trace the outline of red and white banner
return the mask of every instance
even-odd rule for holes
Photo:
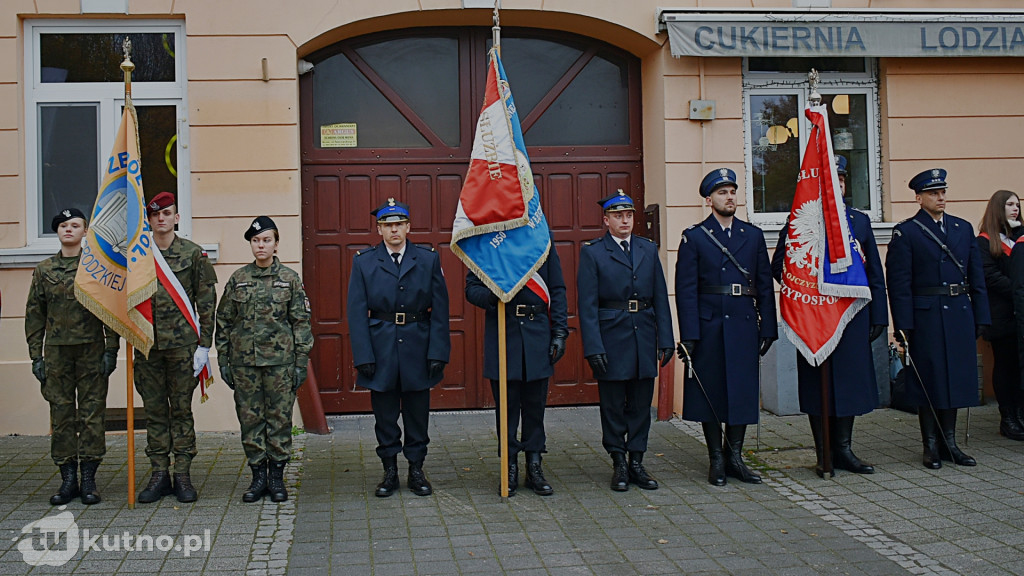
[[[159,250],[154,250],[157,278],[159,282],[165,289],[198,336],[200,333],[199,317],[179,280],[170,268]],[[211,364],[208,358],[198,376],[202,403],[208,400],[206,389],[213,381]]]

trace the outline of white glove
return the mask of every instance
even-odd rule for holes
[[[207,364],[209,359],[209,352],[210,348],[201,346],[196,349],[193,360],[194,376],[198,376],[202,370]]]

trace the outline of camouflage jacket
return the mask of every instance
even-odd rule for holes
[[[263,269],[251,263],[233,273],[226,286],[217,313],[216,347],[219,357],[230,365],[247,366],[270,366],[290,364],[305,366],[313,344],[310,322],[310,308],[301,280],[296,272],[284,265],[275,257],[272,265]]]
[[[118,335],[78,302],[75,296],[74,283],[80,256],[64,257],[58,253],[39,264],[34,271],[26,307],[25,330],[30,356],[34,360],[43,357],[44,338],[47,345],[72,345],[106,340],[106,348],[119,349]]]
[[[198,344],[205,347],[212,347],[216,306],[216,274],[203,249],[196,243],[176,236],[169,247],[161,252],[169,267],[174,273],[189,297],[199,317],[200,329]],[[163,286],[159,284],[153,298],[154,349],[163,350],[197,344],[197,335]]]

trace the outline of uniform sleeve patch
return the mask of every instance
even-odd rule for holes
[[[235,288],[239,288],[246,287],[250,285],[250,282],[239,282],[234,285]]]
[[[277,280],[279,281],[274,281],[273,286],[273,287],[288,288],[292,285],[288,282],[284,281]]]

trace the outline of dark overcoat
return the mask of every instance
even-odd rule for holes
[[[347,318],[354,366],[373,363],[377,366],[373,378],[357,377],[357,384],[374,391],[383,392],[395,390],[400,381],[402,391],[415,391],[428,389],[439,383],[442,377],[428,378],[428,360],[437,360],[448,364],[450,355],[449,310],[448,294],[438,255],[434,250],[409,243],[399,269],[395,264],[384,242],[361,251],[354,257],[349,286]],[[429,321],[411,322],[402,325],[386,320],[370,318],[369,311],[389,313],[401,312],[421,314],[429,312]]]
[[[918,373],[936,409],[951,409],[976,405],[979,399],[976,347],[976,325],[990,325],[991,321],[983,268],[972,226],[965,220],[945,214],[945,234],[922,208],[913,218],[902,221],[895,226],[886,259],[887,284],[894,330],[911,330],[910,343],[911,362],[918,372],[908,367],[907,396],[909,401],[919,406],[927,406],[927,399],[917,379]],[[955,296],[922,294],[926,290],[965,282],[970,286],[969,293]],[[920,222],[944,243],[965,269],[966,277],[942,249],[915,221]]]
[[[1016,330],[1010,264],[1010,247],[1003,249],[998,257],[993,257],[990,251],[989,239],[980,235],[976,238],[985,278],[992,324],[986,339],[990,341],[1016,335]],[[1019,235],[1019,231],[1014,231],[1011,241],[1015,240]]]
[[[560,328],[567,331],[567,311],[566,288],[557,252],[553,242],[549,255],[538,271],[550,294],[550,305],[547,313],[519,316],[514,314],[517,305],[544,305],[543,299],[525,286],[506,305],[507,379],[511,381],[531,381],[549,378],[553,373],[553,366],[550,361],[549,349],[553,329]],[[473,272],[467,272],[465,290],[467,300],[472,304],[485,310],[484,378],[499,380],[498,359],[497,308],[498,298]]]
[[[697,382],[687,369],[684,384],[683,418],[694,421],[716,422],[715,414],[725,423],[735,425],[755,424],[758,420],[759,400],[758,350],[760,338],[777,338],[776,306],[769,259],[763,232],[755,225],[733,218],[731,237],[727,237],[712,214],[703,222],[684,230],[679,248],[675,274],[676,302],[680,339],[697,341],[694,353],[694,369],[711,400],[709,404]],[[702,293],[701,286],[723,286],[733,284],[751,286],[754,296],[738,296]],[[707,235],[705,229],[712,232],[750,274],[750,282]]]
[[[851,230],[857,242],[864,264],[872,299],[847,325],[834,351],[830,356],[830,415],[841,417],[861,415],[871,411],[878,405],[878,392],[869,333],[872,325],[888,325],[888,309],[883,269],[869,217],[861,212],[848,208],[847,212]],[[821,415],[821,391],[820,368],[812,366],[797,352],[800,408],[803,413]],[[788,222],[780,233],[776,250],[772,258],[772,272],[777,282],[781,280],[785,251],[785,240],[789,231]]]

